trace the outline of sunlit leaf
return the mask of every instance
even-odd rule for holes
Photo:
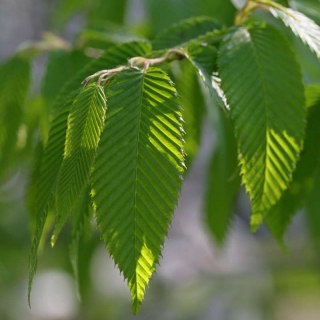
[[[320,103],[309,111],[308,120],[306,130],[306,137],[304,143],[304,148],[301,153],[301,156],[297,164],[297,168],[293,174],[293,179],[288,189],[284,193],[281,199],[270,209],[265,221],[270,231],[281,244],[282,244],[284,235],[291,222],[292,218],[299,208],[300,210],[305,203],[307,197],[313,188],[314,178],[319,168],[320,162],[320,125]]]
[[[282,11],[274,8],[269,9],[273,15],[283,21],[286,26],[291,29],[293,33],[305,43],[310,49],[313,52],[317,55],[318,59],[320,59],[320,27],[312,20],[307,17],[303,14],[294,10],[286,8],[286,11]]]
[[[92,195],[98,224],[110,254],[128,282],[133,302],[133,309],[136,314],[140,308],[146,288],[159,260],[166,235],[168,231],[177,202],[182,182],[182,176],[184,172],[184,165],[182,131],[182,120],[180,108],[177,102],[177,93],[172,83],[166,74],[157,68],[149,68],[146,73],[133,69],[126,70],[114,77],[107,90],[108,110],[105,126],[101,139],[92,177],[93,185]]]
[[[301,73],[293,52],[284,37],[274,28],[270,26],[247,29],[242,27],[231,32],[225,39],[222,45],[219,56],[219,71],[222,81],[222,87],[230,107],[230,112],[234,123],[236,135],[239,147],[242,180],[252,200],[252,218],[251,223],[253,231],[259,226],[265,214],[280,198],[290,181],[301,150],[304,136],[305,118],[305,101]]]

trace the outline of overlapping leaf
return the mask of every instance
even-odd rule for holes
[[[29,276],[29,304],[30,302],[30,294],[33,278],[36,272],[37,260],[37,251],[50,205],[52,205],[53,193],[55,189],[59,171],[63,158],[65,140],[66,136],[68,115],[72,104],[78,93],[79,87],[81,88],[81,81],[87,76],[102,69],[110,69],[122,64],[126,64],[128,59],[134,56],[145,56],[149,51],[151,46],[146,43],[141,43],[135,42],[117,46],[109,50],[97,60],[93,62],[77,75],[74,79],[67,83],[61,91],[57,104],[57,115],[54,119],[51,126],[48,142],[45,148],[41,167],[36,201],[35,214],[37,218],[37,224],[32,245],[29,264],[30,273]]]
[[[320,214],[319,210],[320,206],[320,196],[319,198],[320,190],[320,171],[318,167],[318,171],[314,178],[314,182],[312,190],[309,196],[308,197],[306,204],[306,215],[307,225],[310,231],[311,235],[311,237],[316,245],[318,251],[320,243]]]
[[[133,309],[136,314],[140,308],[150,278],[155,270],[180,192],[184,170],[183,157],[182,120],[180,108],[177,102],[177,94],[170,79],[159,69],[150,67],[145,74],[135,69],[126,70],[114,77],[107,90],[108,110],[104,131],[101,138],[92,176],[93,186],[92,195],[98,224],[108,249],[128,283],[133,301]]]
[[[4,171],[9,160],[13,149],[14,149],[17,138],[18,129],[21,123],[23,112],[23,106],[26,100],[30,83],[30,62],[18,56],[15,56],[0,66],[0,75],[1,79],[0,86],[0,174]]]
[[[266,218],[266,224],[271,232],[281,244],[283,237],[294,215],[298,209],[302,208],[313,186],[313,181],[320,164],[320,143],[319,139],[320,135],[320,102],[318,105],[309,110],[308,121],[306,131],[306,137],[304,143],[304,148],[302,152],[295,171],[293,174],[293,178],[289,187],[285,192],[280,200],[270,210]]]
[[[215,104],[219,106],[222,110],[226,110],[226,101],[223,93],[220,87],[219,83],[220,79],[213,77],[213,73],[217,68],[217,51],[215,47],[204,44],[200,44],[196,42],[189,45],[186,50],[186,54],[189,61],[193,64],[197,71],[204,84],[207,88],[209,90],[210,94],[213,99]],[[208,109],[209,113],[213,110],[209,110]]]
[[[219,71],[222,81],[222,88],[228,100],[238,142],[241,167],[242,180],[246,187],[252,201],[252,224],[253,230],[260,224],[263,216],[280,198],[291,179],[301,148],[304,135],[305,119],[305,102],[300,70],[293,53],[285,38],[275,29],[269,25],[250,29],[240,28],[230,33],[225,39],[220,50],[219,61]]]
[[[52,205],[53,193],[55,189],[59,170],[63,159],[64,145],[67,127],[67,120],[69,112],[75,97],[71,97],[65,102],[63,111],[53,120],[49,134],[48,141],[42,156],[42,161],[39,176],[37,180],[35,205],[33,214],[36,218],[36,227],[33,239],[29,261],[29,276],[28,295],[29,305],[30,303],[30,296],[33,278],[36,272],[37,264],[37,252],[40,242],[43,230],[48,214],[49,209]]]
[[[221,28],[220,24],[214,19],[205,17],[198,17],[194,18],[191,18],[180,22],[172,26],[162,32],[156,37],[152,43],[154,49],[157,50],[171,48],[180,47],[197,38],[204,35],[208,32]]]
[[[182,115],[185,122],[184,127],[186,134],[184,138],[185,142],[186,161],[185,161],[187,168],[189,168],[197,154],[199,148],[202,131],[203,120],[205,113],[205,105],[203,96],[197,77],[196,69],[189,63],[186,61],[181,64],[181,72],[174,81],[180,97],[179,102],[182,108]]]
[[[72,239],[69,250],[70,254],[70,260],[72,267],[75,280],[77,285],[78,294],[81,299],[81,291],[79,272],[79,259],[81,247],[80,238],[81,240],[81,235],[87,231],[86,229],[91,229],[91,221],[90,194],[88,186],[86,186],[83,190],[79,197],[79,201],[74,208],[72,214]]]
[[[89,182],[89,178],[92,166],[100,138],[101,133],[104,122],[106,110],[106,98],[104,93],[104,89],[100,86],[93,84],[84,89],[75,100],[71,108],[68,118],[68,123],[63,160],[61,166],[57,183],[56,196],[56,209],[57,213],[56,226],[51,240],[53,245],[69,214],[74,208],[77,202],[78,197]]]
[[[197,70],[206,87],[208,88],[211,98],[207,103],[209,118],[214,126],[218,138],[217,147],[210,163],[204,207],[206,222],[216,241],[221,244],[225,239],[232,217],[232,213],[235,196],[239,187],[239,174],[237,168],[237,150],[232,127],[230,121],[227,117],[226,112],[226,101],[223,93],[219,86],[218,79],[213,77],[213,73],[217,68],[217,51],[214,47],[191,42],[187,49],[187,57]]]
[[[282,11],[274,8],[269,9],[273,15],[277,18],[283,21],[286,26],[291,29],[293,33],[305,43],[310,49],[313,52],[317,55],[318,59],[320,59],[320,27],[312,20],[307,17],[303,14],[294,10],[286,8],[286,9]]]
[[[223,110],[212,101],[210,106],[213,110],[214,115],[212,115],[214,127],[217,138],[217,145],[209,165],[207,179],[207,183],[204,206],[205,218],[207,225],[217,243],[221,244],[224,242],[232,220],[236,196],[240,187],[240,179],[238,167],[237,150],[237,146],[234,135],[233,126]]]

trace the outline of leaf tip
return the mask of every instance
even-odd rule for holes
[[[142,301],[140,299],[136,298],[134,298],[132,305],[133,312],[135,316],[137,316],[140,310],[142,305]]]
[[[250,221],[250,231],[253,233],[257,232],[263,221],[263,215],[260,213],[255,213],[257,214],[252,214]]]

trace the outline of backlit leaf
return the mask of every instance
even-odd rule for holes
[[[128,282],[133,302],[133,309],[136,314],[140,308],[146,288],[159,260],[166,235],[168,231],[177,202],[182,182],[182,178],[184,171],[183,157],[182,120],[180,108],[177,102],[177,93],[172,83],[166,74],[157,68],[149,68],[146,73],[133,69],[126,70],[114,77],[107,90],[108,110],[105,126],[101,139],[92,177],[93,185],[92,195],[97,218],[97,222],[109,251],[118,267]]]
[[[230,112],[234,123],[236,136],[238,141],[242,180],[252,200],[252,218],[251,223],[253,231],[258,227],[267,211],[278,201],[291,180],[293,172],[301,150],[304,136],[305,118],[305,101],[301,73],[293,52],[284,37],[274,28],[270,26],[264,26],[247,29],[242,27],[231,32],[225,39],[222,45],[219,56],[219,71],[222,81],[222,87],[230,107]]]

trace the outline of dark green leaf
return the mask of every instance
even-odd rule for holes
[[[204,35],[208,32],[212,32],[213,30],[217,30],[221,29],[220,24],[215,20],[211,18],[203,17],[198,17],[196,18],[191,18],[180,22],[167,29],[162,32],[153,40],[152,45],[155,50],[166,49],[170,48],[181,47],[187,44],[191,41],[196,39],[199,37]]]
[[[91,1],[90,6],[90,11],[89,15],[88,20],[90,26],[95,25],[102,21],[109,21],[117,23],[123,23],[125,17],[125,13],[127,8],[127,0],[113,0],[115,1],[107,0],[94,0],[96,1]]]
[[[53,26],[56,28],[62,28],[72,16],[86,9],[86,6],[87,0],[60,0],[59,2],[54,9],[52,20]]]
[[[63,158],[64,144],[67,126],[67,119],[74,97],[72,97],[64,103],[64,109],[53,121],[50,129],[48,141],[42,156],[42,160],[38,182],[36,188],[36,197],[35,212],[31,214],[36,217],[36,227],[33,239],[29,261],[29,277],[28,294],[29,306],[31,302],[30,298],[32,283],[37,267],[37,252],[42,236],[43,231],[47,218],[49,210],[52,205],[53,193],[55,189],[57,178],[62,161]]]
[[[86,233],[88,228],[91,232],[91,214],[90,201],[91,201],[89,188],[85,186],[84,190],[79,197],[79,200],[74,209],[72,213],[72,240],[69,248],[70,256],[70,261],[72,266],[73,272],[77,287],[79,297],[81,298],[81,290],[79,274],[79,258],[81,249],[81,245],[80,241],[82,233]]]
[[[238,166],[237,151],[237,145],[234,136],[233,126],[223,110],[213,102],[210,106],[214,114],[212,116],[217,138],[217,145],[209,165],[207,183],[204,208],[205,212],[205,217],[207,225],[217,243],[221,244],[225,241],[233,216],[235,199],[240,187],[240,178]]]
[[[320,205],[320,172],[318,167],[318,171],[314,178],[314,182],[312,190],[307,200],[306,207],[306,212],[307,224],[311,234],[311,237],[315,243],[317,247],[317,249],[319,249],[320,241],[320,209],[319,211]]]
[[[28,93],[30,82],[30,62],[18,56],[15,56],[10,59],[0,66],[0,76],[1,80],[0,85],[0,176],[4,173],[17,141],[18,130],[22,120],[23,114],[23,109]]]
[[[50,53],[49,55],[47,67],[45,75],[43,80],[42,91],[43,96],[48,102],[52,103],[56,99],[57,95],[61,89],[69,79],[74,77],[83,67],[89,63],[91,59],[85,55],[82,51],[77,50],[73,50],[69,52],[64,50],[59,50]]]
[[[130,29],[126,28],[115,27],[113,24],[106,25],[102,28],[96,29],[87,29],[83,30],[80,36],[80,40],[83,46],[83,47],[87,47],[100,49],[105,50],[112,46],[116,44],[143,40],[142,38],[133,33]]]

